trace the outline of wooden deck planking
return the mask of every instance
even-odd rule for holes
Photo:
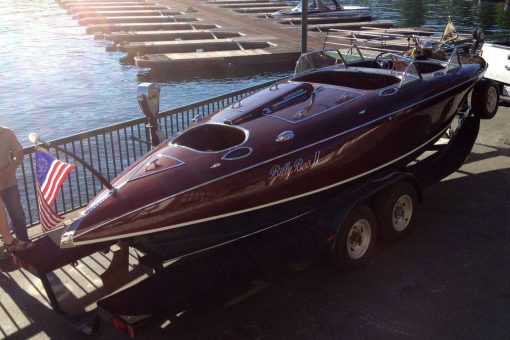
[[[152,23],[181,22],[191,22],[199,20],[193,17],[181,17],[177,15],[169,15],[167,16],[133,16],[111,17],[98,17],[86,18],[78,20],[79,24],[84,25],[112,24],[120,24],[127,23],[125,24],[146,23]],[[176,13],[184,14],[180,12]]]
[[[267,41],[261,40],[248,40],[227,38],[223,39],[202,39],[192,40],[174,41],[145,43],[143,42],[126,44],[119,46],[119,50],[134,55],[139,53],[146,54],[150,54],[159,53],[163,54],[168,53],[182,53],[199,52],[200,49],[204,53],[212,51],[222,51],[244,49],[259,49],[266,48],[270,46]]]
[[[243,8],[239,8],[231,9],[235,12],[247,14],[258,14],[269,13],[273,13],[280,10],[286,9],[290,9],[292,7],[286,6],[281,6],[279,7],[257,7]]]
[[[171,30],[167,31],[146,31],[123,33],[118,32],[110,34],[105,34],[100,37],[116,43],[127,42],[154,42],[182,40],[205,39],[217,39],[239,37],[243,35],[240,32],[226,31],[196,30]]]
[[[140,31],[149,31],[170,29],[174,30],[181,29],[194,29],[192,28],[203,29],[218,28],[219,26],[215,24],[206,23],[202,23],[194,21],[188,22],[174,22],[152,23],[131,23],[109,24],[99,24],[89,25],[86,30],[88,34],[103,33],[119,32]],[[180,18],[183,19],[188,19],[199,20],[201,19],[189,18]]]
[[[122,17],[159,16],[164,16],[181,15],[182,11],[166,9],[160,9],[158,10],[125,10],[119,11],[115,10],[101,11],[79,11],[74,14],[73,18],[76,19],[94,18],[115,17]]]
[[[288,2],[273,2],[266,0],[212,0],[208,1],[166,0],[158,1],[158,6],[169,6],[165,10],[141,9],[129,9],[129,6],[139,6],[140,2],[124,2],[115,0],[108,5],[99,1],[88,1],[89,7],[108,6],[120,6],[124,3],[129,3],[128,9],[109,8],[108,10],[96,11],[87,10],[83,7],[75,14],[81,18],[80,23],[88,25],[86,32],[96,34],[96,38],[102,38],[112,41],[116,44],[106,49],[126,51],[131,55],[139,55],[135,58],[136,64],[143,67],[163,65],[173,67],[187,63],[206,68],[208,62],[215,65],[250,65],[256,67],[263,64],[267,65],[271,62],[293,64],[299,56],[301,43],[300,18],[269,19],[265,16],[258,18],[256,14],[274,12],[292,7]],[[308,49],[321,49],[325,36],[321,29],[342,28],[345,21],[337,18],[312,18],[309,21],[311,29],[308,34]],[[176,8],[186,8],[191,5],[196,12],[179,15],[168,14]],[[389,22],[379,23],[376,27],[390,27]],[[199,17],[206,18],[204,22],[192,22]],[[208,31],[217,28],[223,28],[224,35],[219,31]],[[371,26],[372,22],[362,22],[363,26]],[[79,6],[80,2],[68,2],[74,6]],[[359,28],[361,23],[354,23]],[[84,0],[80,3],[88,3]]]
[[[290,8],[293,6],[286,4],[270,2],[258,2],[260,3],[254,2],[246,2],[248,3],[243,3],[223,4],[219,6],[222,8],[231,8],[229,9],[238,8],[257,8],[261,7],[265,8],[276,7],[281,7]]]
[[[312,31],[326,32],[331,29],[359,29],[363,27],[384,28],[389,28],[393,27],[393,22],[388,20],[381,20],[379,21],[360,22],[348,23],[324,24],[313,25],[309,25],[309,30]]]

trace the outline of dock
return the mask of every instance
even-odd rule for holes
[[[131,45],[125,43],[130,42],[138,42],[142,44],[155,44],[167,41],[195,40],[200,39],[221,39],[239,37],[245,35],[239,32],[218,30],[202,29],[198,29],[196,25],[193,25],[195,29],[185,30],[167,30],[149,31],[127,32],[115,32],[107,34],[99,34],[96,38],[108,40],[116,44],[124,43],[124,45],[118,48],[124,48],[128,49]],[[210,28],[217,28],[216,25]]]
[[[272,18],[271,14],[279,10],[291,8],[293,4],[285,1],[273,2],[269,0],[219,0],[197,1],[182,0],[145,2],[141,1],[93,1],[61,0],[61,5],[82,25],[86,26],[86,33],[111,42],[110,46],[106,47],[107,51],[119,51],[128,53],[127,58],[139,67],[178,72],[210,73],[210,68],[214,68],[214,74],[226,73],[230,75],[232,70],[242,71],[244,75],[274,70],[289,71],[293,69],[301,51],[301,39],[300,18]],[[309,18],[308,49],[322,49],[328,31],[333,29],[390,28],[394,25],[391,21],[370,20],[370,17],[355,19],[331,18]]]

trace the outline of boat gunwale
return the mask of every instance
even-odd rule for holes
[[[485,70],[481,69],[481,71],[476,72],[474,76],[465,81],[418,102],[415,102],[407,106],[350,129],[328,137],[277,156],[232,172],[178,192],[134,210],[123,214],[86,229],[77,234],[76,236],[81,236],[125,217],[143,210],[147,208],[196,189],[224,179],[254,168],[274,161],[336,138],[379,122],[405,110],[423,103],[470,83],[474,80],[483,76]],[[440,136],[447,129],[445,128],[432,138],[404,155],[362,174],[347,179],[315,190],[278,201],[272,202],[262,205],[203,219],[196,220],[159,228],[127,234],[85,241],[69,241],[74,245],[87,244],[123,238],[133,237],[157,232],[222,218],[260,209],[311,195],[340,185],[367,175],[399,161],[417,151],[427,145]],[[72,233],[68,236],[72,239],[77,229],[67,231],[66,233]],[[126,183],[122,183],[118,186],[122,186]]]
[[[287,202],[328,190],[355,180],[373,173],[399,161],[409,156],[432,142],[444,134],[448,127],[448,125],[432,138],[409,152],[371,170],[336,183],[288,198],[245,209],[214,216],[196,220],[184,222],[168,226],[133,233],[82,241],[74,241],[74,234],[76,230],[65,231],[65,234],[72,239],[69,243],[76,245],[82,245],[94,243],[134,237],[179,228],[186,226],[220,219],[226,217],[233,216],[248,212],[257,210]],[[89,228],[75,236],[82,236],[90,232],[103,226],[146,208],[160,203],[166,200],[171,199],[177,196],[200,187],[231,176],[243,171],[248,170],[256,166],[270,162],[266,161],[218,178],[189,189],[185,190],[161,200],[157,201],[131,212],[127,213],[98,225]]]

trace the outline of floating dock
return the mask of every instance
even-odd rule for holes
[[[242,70],[244,74],[256,73],[271,70],[292,70],[300,54],[301,46],[301,18],[271,18],[271,14],[281,9],[291,8],[293,3],[282,1],[276,2],[268,0],[220,0],[198,1],[182,0],[145,2],[141,1],[89,1],[69,1],[61,0],[61,5],[68,10],[79,23],[87,26],[86,30],[87,34],[94,34],[96,39],[104,39],[112,42],[111,46],[107,47],[107,51],[122,51],[128,53],[127,61],[132,60],[137,66],[156,70],[164,69],[176,72],[208,73],[214,69],[214,73],[218,75],[223,71]],[[363,29],[371,27],[384,28],[391,28],[394,24],[389,21],[368,21],[369,18],[352,19],[334,18],[313,18],[309,19],[308,49],[321,49],[326,39],[326,32],[333,29]]]
[[[125,23],[103,24],[88,25],[86,30],[88,34],[120,32],[139,31],[150,31],[164,29],[170,30],[183,29],[193,29],[194,27],[200,29],[213,28],[220,27],[214,24],[196,24],[196,22],[200,20],[196,18],[175,18],[175,22],[149,23]],[[193,25],[189,24],[193,22]]]
[[[239,37],[245,35],[239,32],[204,29],[195,28],[188,30],[147,31],[129,32],[115,32],[108,34],[99,34],[97,38],[104,39],[117,44],[126,44],[130,42],[138,42],[146,44],[155,44],[166,41],[179,41],[186,40],[209,39],[221,39]],[[213,24],[211,28],[217,28]]]
[[[105,19],[110,17],[112,18],[121,17],[135,19],[141,17],[169,16],[181,15],[183,13],[179,11],[168,9],[148,9],[140,10],[103,10],[81,11],[72,18],[82,20],[89,19],[98,18]]]
[[[267,0],[220,0],[194,1],[190,9],[190,0],[180,0],[151,2],[131,1],[93,2],[85,1],[61,2],[82,25],[87,25],[87,33],[94,34],[96,39],[103,39],[113,42],[105,50],[126,52],[130,60],[140,67],[158,70],[163,69],[177,73],[220,76],[223,70],[228,75],[242,71],[244,75],[269,70],[291,70],[300,54],[301,42],[301,17],[273,17],[272,13],[285,8],[290,8],[293,4],[285,1],[274,2]],[[308,49],[320,49],[324,47],[348,48],[362,42],[364,46],[398,52],[410,49],[410,35],[429,36],[435,32],[419,28],[394,29],[392,20],[371,20],[370,16],[356,18],[308,17]]]
[[[257,40],[245,40],[243,36],[239,38],[209,39],[181,40],[182,41],[167,41],[145,42],[135,42],[128,44],[121,45],[119,48],[120,51],[126,52],[131,55],[141,55],[163,53],[176,53],[197,52],[197,50],[202,50],[199,52],[222,51],[258,49],[270,47],[269,43],[263,39]]]

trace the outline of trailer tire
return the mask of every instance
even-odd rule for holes
[[[375,198],[374,205],[374,209],[379,227],[380,235],[381,239],[386,240],[394,240],[403,238],[412,230],[412,219],[415,214],[417,205],[417,194],[413,185],[406,181],[401,181],[378,193]]]
[[[472,95],[471,100],[472,108],[476,116],[477,116],[481,119],[492,119],[495,115],[498,110],[499,101],[500,97],[500,90],[498,84],[492,81],[488,80],[482,80],[475,85]]]
[[[333,265],[342,270],[350,270],[358,268],[364,265],[371,258],[377,235],[377,221],[373,212],[370,208],[364,205],[360,205],[352,209],[344,219],[340,220],[333,218],[331,223],[339,224],[336,235],[330,259]]]

